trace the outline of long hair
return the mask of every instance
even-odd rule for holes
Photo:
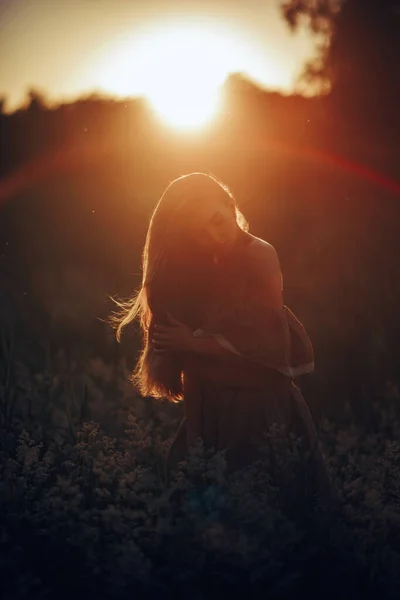
[[[114,300],[120,310],[112,315],[111,322],[116,329],[116,335],[119,342],[123,328],[136,319],[140,322],[143,344],[140,356],[131,380],[143,396],[158,398],[167,398],[171,401],[178,401],[183,399],[182,378],[182,364],[178,354],[157,355],[150,342],[155,322],[166,323],[167,311],[193,328],[201,326],[207,304],[213,291],[215,272],[212,251],[198,247],[192,240],[185,218],[206,197],[215,197],[216,201],[222,200],[228,203],[235,215],[238,228],[248,232],[248,225],[228,187],[212,175],[201,173],[192,173],[177,178],[167,186],[151,216],[142,256],[142,284],[131,299],[125,302]]]

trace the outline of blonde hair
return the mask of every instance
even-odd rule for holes
[[[167,398],[171,401],[178,401],[183,399],[181,364],[178,356],[156,354],[149,343],[156,315],[158,322],[162,321],[162,315],[169,311],[186,323],[196,323],[205,297],[203,292],[210,292],[210,266],[205,251],[195,250],[190,239],[190,233],[185,230],[185,221],[181,218],[185,211],[196,209],[196,202],[201,202],[202,198],[212,195],[229,202],[235,215],[238,227],[244,231],[248,231],[248,223],[238,208],[234,197],[228,188],[213,175],[195,172],[177,178],[167,186],[151,216],[142,256],[142,281],[140,289],[126,302],[113,299],[120,310],[111,316],[110,321],[116,330],[116,337],[119,342],[123,328],[136,319],[139,321],[142,333],[143,347],[131,379],[142,395],[157,398]]]

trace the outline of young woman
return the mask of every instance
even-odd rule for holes
[[[319,491],[326,493],[329,485],[313,422],[302,395],[292,381],[295,376],[313,371],[313,348],[303,326],[282,302],[282,275],[276,251],[270,244],[250,234],[246,222],[229,190],[214,177],[200,173],[193,173],[175,180],[167,187],[153,213],[148,230],[143,255],[143,278],[140,290],[130,302],[120,305],[123,311],[119,318],[117,332],[118,340],[124,326],[139,317],[143,334],[143,348],[133,379],[143,395],[175,401],[184,400],[185,415],[168,455],[168,471],[184,459],[189,448],[201,437],[207,448],[226,451],[227,467],[231,470],[250,464],[258,458],[269,427],[275,423],[304,440],[309,453],[309,471]]]

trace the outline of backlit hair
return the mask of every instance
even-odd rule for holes
[[[143,347],[136,367],[132,376],[132,381],[144,397],[167,398],[172,401],[182,400],[182,375],[178,357],[171,355],[162,355],[156,354],[150,343],[154,322],[163,323],[167,310],[184,322],[194,327],[201,325],[202,311],[211,287],[213,262],[210,251],[196,247],[187,229],[185,217],[189,211],[195,211],[197,204],[205,198],[215,197],[216,202],[221,201],[228,203],[235,215],[238,227],[244,231],[248,231],[248,225],[228,187],[212,175],[196,172],[177,178],[167,186],[151,216],[142,256],[142,282],[140,288],[131,299],[125,302],[114,300],[120,310],[112,315],[111,322],[116,329],[116,335],[119,342],[123,328],[136,319],[140,322],[143,341]]]

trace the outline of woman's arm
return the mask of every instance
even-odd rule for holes
[[[191,351],[195,354],[229,358],[239,356],[239,354],[234,347],[221,336],[217,334],[203,337],[197,336],[193,336],[192,348]]]
[[[161,353],[169,351],[179,351],[211,356],[229,358],[235,361],[244,355],[223,335],[217,332],[205,332],[198,330],[194,333],[185,325],[170,315],[167,316],[171,324],[167,326],[156,324],[152,338],[152,342],[157,353]],[[253,276],[257,282],[257,293],[258,299],[263,306],[283,310],[282,289],[282,275],[277,254],[274,247],[260,239],[252,244],[251,268],[253,272]]]
[[[238,360],[239,354],[220,334],[209,334],[205,333],[201,330],[191,331],[188,326],[169,315],[171,325],[167,326],[161,325],[155,325],[151,340],[152,346],[157,354],[163,354],[170,351],[181,352],[186,352],[199,355],[205,355],[233,359],[234,362]]]
[[[187,352],[204,355],[219,356],[229,356],[236,352],[228,343],[224,343],[222,336],[215,334],[207,334],[198,329],[194,332],[185,324],[179,321],[169,314],[168,318],[170,322],[169,326],[156,324],[151,334],[151,344],[157,354],[161,354],[167,351]],[[222,337],[222,344],[218,341]]]
[[[279,310],[283,309],[283,279],[279,259],[276,251],[273,246],[262,240],[258,240],[252,243],[251,254],[251,269],[253,277],[257,283],[257,299],[263,306]],[[200,335],[200,343],[196,344],[193,351],[202,354],[209,354],[217,356],[227,356],[234,354],[238,356],[243,356],[239,350],[221,334],[210,334],[198,329],[198,335]]]
[[[283,303],[283,279],[277,254],[273,246],[261,240],[251,243],[249,271],[252,283],[249,291],[250,301],[248,307],[249,312],[244,321],[221,326],[221,331],[214,333],[197,330],[191,338],[191,352],[216,357],[222,357],[232,363],[241,364],[243,360],[264,365],[291,377],[314,371],[314,358],[312,345],[303,326]]]
[[[244,358],[260,363],[275,369],[288,376],[293,377],[306,373],[314,372],[314,356],[311,342],[303,326],[293,314],[283,303],[283,279],[278,256],[272,245],[258,239],[249,246],[251,260],[249,264],[249,274],[252,282],[250,317],[254,314],[254,321],[250,327],[251,331],[242,331],[233,324],[231,329],[225,328],[218,337],[218,341]]]

